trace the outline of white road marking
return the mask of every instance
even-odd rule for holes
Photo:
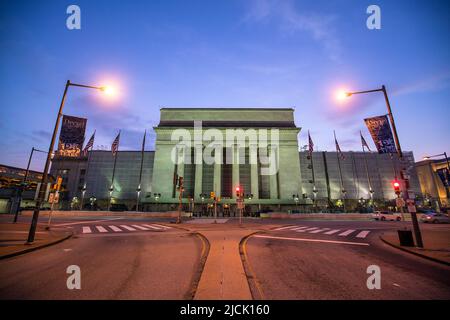
[[[135,231],[137,230],[129,226],[125,225],[121,225],[119,226],[129,231]]]
[[[143,224],[143,226],[154,229],[161,230],[161,228],[160,227],[152,226],[154,225]]]
[[[322,228],[324,229],[320,229],[309,232],[309,233],[316,234],[314,233],[319,233],[327,230],[331,230],[328,228]]]
[[[329,231],[324,233],[324,234],[331,235],[340,231],[340,229],[336,229]]]
[[[171,229],[172,227],[167,226],[163,225],[155,224],[153,225],[157,226],[167,229]]]
[[[82,233],[91,233],[92,232],[90,228],[91,227],[84,226],[82,229]]]
[[[354,232],[355,230],[350,229],[348,230],[347,230],[339,234],[339,236],[347,236]]]
[[[111,226],[107,226],[115,232],[122,232],[122,230],[116,226],[114,225],[109,225]]]
[[[314,227],[313,228],[309,228],[296,231],[299,232],[303,232],[315,230],[320,228]]]
[[[141,230],[150,230],[148,228],[141,226],[137,225],[133,225],[131,226]]]
[[[108,232],[109,231],[102,226],[96,226],[97,230],[102,233]]]
[[[282,237],[269,236],[261,235],[255,235],[252,237],[261,238],[275,239],[284,240],[303,241],[306,242],[314,242],[325,243],[344,244],[355,245],[364,246],[369,246],[369,243],[354,242],[334,241],[329,240],[313,239],[296,238]]]
[[[274,231],[278,231],[288,229],[297,227],[296,225],[293,225],[289,226],[281,227],[274,229]]]
[[[309,227],[304,226],[306,227],[299,227],[292,229],[288,230],[291,231],[297,231],[308,228]]]
[[[364,231],[362,231],[355,236],[358,238],[366,238],[366,236],[371,232],[366,230]]]

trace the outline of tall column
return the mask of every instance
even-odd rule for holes
[[[249,155],[251,171],[251,192],[253,195],[254,200],[259,198],[259,185],[258,172],[257,145],[252,145],[250,146],[249,147]]]
[[[232,157],[233,161],[232,166],[232,198],[235,199],[236,197],[234,190],[237,186],[239,186],[240,181],[239,176],[239,149],[237,145],[233,145],[235,146],[232,146]],[[248,192],[245,189],[244,192]]]
[[[195,164],[195,178],[194,195],[194,199],[199,199],[202,192],[202,187],[203,167],[203,163],[201,162]]]
[[[214,181],[213,188],[215,193],[217,197],[220,197],[221,193],[221,172],[222,166],[221,168],[222,160],[222,154],[223,150],[220,148],[216,148],[215,150],[215,154],[214,159],[215,157],[214,168]]]
[[[277,172],[269,176],[270,186],[270,198],[273,199],[277,199],[279,198],[278,189],[278,179],[277,174],[278,176],[278,170]],[[269,147],[268,149],[268,153],[271,160],[272,161],[277,161],[277,154],[278,150],[274,147]]]

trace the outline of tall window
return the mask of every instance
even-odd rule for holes
[[[262,164],[260,160],[261,156],[261,150],[263,155],[266,157],[268,156],[268,150],[267,148],[261,149],[263,148],[258,148],[258,174],[259,180],[258,178],[259,186],[259,198],[262,199],[270,199],[270,176],[268,175],[262,175],[261,173],[263,168],[268,168],[270,164]]]
[[[221,197],[230,198],[232,197],[232,165],[233,161],[232,149],[230,148],[223,148],[222,160],[221,173]]]
[[[245,195],[247,194],[251,194],[251,170],[249,148],[242,148],[239,150],[240,158],[241,159],[245,161],[244,163],[239,163],[239,181],[240,185],[243,189]],[[241,156],[241,151],[243,154],[243,156]]]

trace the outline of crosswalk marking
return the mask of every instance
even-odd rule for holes
[[[154,225],[143,224],[143,226],[154,229],[161,230],[161,228],[160,227],[152,226]]]
[[[298,230],[295,232],[303,232],[310,231],[318,229],[317,227],[312,227],[314,228],[310,228]]]
[[[320,229],[312,231],[309,233],[313,233],[313,234],[322,232],[330,229],[328,228],[322,228],[324,229]]]
[[[173,227],[165,226],[166,225],[153,224],[156,226],[162,227],[162,228],[166,229],[170,229]]]
[[[340,231],[340,229],[336,229],[329,231],[324,233],[324,234],[329,235],[331,235]]]
[[[136,231],[136,229],[126,225],[121,225],[119,226],[129,231]]]
[[[290,231],[298,231],[309,227],[298,227],[296,228],[290,229]]]
[[[273,230],[278,231],[288,229],[298,227],[296,226],[291,225],[291,226],[280,227]]]
[[[350,229],[348,230],[347,230],[339,234],[339,236],[347,236],[355,231],[355,230]]]
[[[96,228],[99,232],[104,233],[109,231],[102,226],[96,226]]]
[[[148,228],[141,226],[137,225],[133,225],[131,226],[141,230],[150,230]]]
[[[122,230],[116,226],[112,225],[109,225],[111,226],[107,226],[115,232],[122,232]]]
[[[82,228],[82,233],[91,233],[92,232],[90,228],[90,227],[85,226],[85,227]]]
[[[371,232],[366,230],[365,230],[363,231],[362,231],[355,236],[358,238],[364,238]]]

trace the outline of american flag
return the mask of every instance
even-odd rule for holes
[[[95,130],[93,134],[91,137],[83,150],[83,155],[86,156],[87,156],[88,152],[90,148],[93,148],[95,135]]]
[[[360,133],[362,146],[363,148],[366,147],[369,151],[370,153],[371,151],[366,141],[362,135],[361,131]]]
[[[119,147],[120,133],[119,131],[119,133],[115,139],[112,144],[111,149],[113,156],[115,156],[117,152]]]
[[[341,158],[342,159],[343,159],[344,161],[345,157],[341,150],[335,135],[335,140],[336,150],[338,154]]]
[[[312,152],[314,151],[314,144],[311,138],[309,131],[308,131],[309,147],[309,155],[312,156]]]

